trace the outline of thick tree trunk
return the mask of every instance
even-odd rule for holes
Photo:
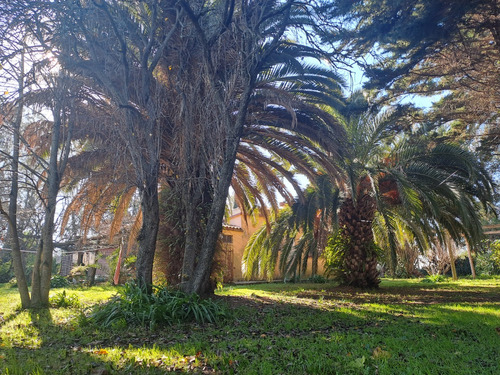
[[[342,282],[343,284],[357,287],[377,287],[380,281],[377,269],[377,256],[373,248],[374,243],[373,240],[372,223],[375,213],[375,199],[368,195],[363,195],[354,206],[353,199],[348,199],[342,204],[339,215],[339,223],[341,230],[342,236],[347,239],[347,250],[345,255],[344,264],[345,270]]]
[[[57,202],[57,196],[59,189],[59,178],[57,170],[57,159],[54,160],[55,168],[52,164],[52,155],[48,173],[48,188],[43,227],[42,228],[42,236],[37,253],[33,270],[32,283],[32,298],[31,307],[37,308],[48,307],[49,303],[50,280],[52,273],[53,252],[54,248],[53,242],[55,213]],[[51,150],[51,154],[56,154],[53,158],[57,158],[57,150],[57,146],[52,145],[56,151]]]
[[[57,183],[57,190],[55,193],[54,198],[47,210],[45,218],[44,229],[43,227],[42,234],[43,248],[41,256],[40,273],[40,295],[41,307],[48,307],[49,305],[50,282],[52,274],[53,255],[54,247],[53,239],[54,233],[54,225],[56,204],[57,204],[56,200],[59,183]]]
[[[250,100],[250,96],[253,90],[254,79],[250,74],[250,78],[240,99],[241,100],[237,115],[232,129],[228,129],[230,135],[227,140],[223,163],[219,176],[218,182],[215,188],[214,197],[211,206],[200,254],[193,276],[190,280],[185,290],[203,295],[214,291],[210,284],[210,275],[211,271],[218,238],[221,232],[225,209],[226,202],[231,182],[242,130],[245,122],[247,110]],[[225,119],[227,126],[230,126],[230,114],[225,114],[229,117]]]
[[[50,282],[52,274],[52,269],[54,245],[53,239],[55,224],[55,214],[57,203],[57,198],[60,187],[61,177],[64,172],[67,162],[69,156],[73,126],[73,121],[68,122],[66,130],[65,140],[61,149],[61,134],[63,123],[61,115],[63,108],[64,93],[66,89],[66,77],[63,73],[58,78],[56,88],[62,96],[58,98],[52,112],[54,117],[52,128],[50,154],[47,172],[47,179],[45,183],[45,212],[44,221],[42,229],[42,236],[36,257],[33,271],[32,286],[32,296],[31,307],[38,308],[49,307],[49,300]]]
[[[136,275],[138,284],[146,288],[147,292],[151,292],[152,288],[153,265],[156,247],[156,243],[159,225],[159,212],[158,189],[157,178],[152,178],[147,187],[143,189],[142,193],[141,206],[143,214],[143,221],[141,231],[138,238],[139,244],[139,248],[136,266]]]
[[[224,162],[216,192],[213,201],[203,243],[201,249],[201,253],[192,277],[189,281],[187,291],[199,294],[204,295],[212,291],[210,284],[210,275],[217,242],[219,236],[222,229],[222,224],[224,215],[227,196],[232,177],[236,156],[236,152],[239,142],[239,138],[233,139],[228,148]]]

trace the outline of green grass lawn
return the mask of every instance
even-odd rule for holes
[[[135,328],[108,330],[79,325],[80,308],[62,308],[32,312],[15,310],[19,303],[17,291],[0,285],[0,374],[159,374],[169,371],[202,373],[281,374],[500,374],[500,278],[430,284],[414,280],[384,280],[378,290],[358,291],[329,284],[263,284],[226,287],[218,292],[218,298],[228,305],[230,316],[218,325],[179,325],[151,331]],[[95,287],[87,289],[66,289],[67,295],[76,295],[85,307],[108,298],[118,290],[112,287]],[[55,288],[54,293],[63,291]]]

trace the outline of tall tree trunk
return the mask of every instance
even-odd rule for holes
[[[181,282],[183,288],[188,285],[189,279],[193,276],[194,268],[195,268],[197,239],[196,235],[197,223],[195,222],[194,209],[197,207],[192,207],[188,202],[184,202],[184,206],[186,210],[186,217],[185,240],[184,253],[183,257],[182,272]]]
[[[17,228],[17,224],[7,212],[3,210],[3,208],[0,201],[0,214],[4,216],[8,222],[10,239],[9,240],[11,248],[12,254],[12,259],[13,265],[21,300],[21,305],[23,309],[29,308],[31,306],[31,302],[23,263]],[[14,214],[14,218],[16,217]]]
[[[49,306],[49,301],[50,281],[52,274],[52,269],[54,245],[55,214],[57,206],[57,198],[60,187],[61,179],[66,167],[71,147],[74,119],[67,121],[65,130],[64,141],[61,148],[64,100],[67,88],[67,77],[63,71],[56,79],[54,90],[58,92],[60,96],[55,99],[55,105],[52,111],[54,117],[51,134],[50,156],[47,171],[47,178],[45,182],[45,209],[44,222],[42,228],[42,236],[35,260],[32,282],[32,296],[31,307],[38,308]]]
[[[222,229],[222,223],[224,215],[227,196],[232,177],[236,156],[236,152],[239,142],[239,137],[232,140],[228,146],[229,150],[225,153],[225,158],[219,181],[213,201],[199,258],[193,275],[190,279],[187,287],[187,291],[203,295],[211,292],[210,287],[210,275],[217,242],[219,236]]]
[[[49,305],[50,279],[51,281],[53,260],[54,242],[53,243],[55,214],[57,202],[57,193],[59,189],[59,184],[57,181],[57,186],[52,187],[57,190],[51,194],[54,194],[53,199],[50,199],[45,214],[45,221],[42,230],[42,250],[40,266],[40,281],[39,279],[40,287],[40,306],[33,306],[36,307],[48,307]]]
[[[35,259],[35,263],[33,268],[32,281],[32,298],[31,307],[37,308],[48,307],[49,303],[50,279],[51,278],[54,244],[53,246],[54,225],[55,213],[57,201],[57,195],[59,184],[57,174],[49,171],[48,183],[49,187],[48,198],[45,203],[46,205],[45,209],[44,222],[42,228],[42,235]]]
[[[17,227],[17,218],[19,183],[19,157],[20,135],[23,112],[24,88],[24,51],[21,56],[18,84],[19,96],[16,117],[13,124],[13,148],[11,164],[12,173],[11,178],[11,188],[9,196],[9,200],[8,215],[3,209],[0,202],[0,212],[6,217],[8,224],[9,241],[12,253],[12,261],[19,291],[21,300],[21,305],[23,309],[29,308],[31,303],[26,276],[22,259],[22,256]]]
[[[471,270],[471,272],[473,279],[476,279],[476,274],[475,267],[472,255],[471,247],[469,241],[464,237],[466,244],[468,257]]]
[[[250,79],[242,94],[237,116],[234,123],[234,128],[230,129],[222,166],[211,206],[200,254],[193,276],[189,281],[186,290],[192,292],[202,295],[212,292],[210,284],[210,275],[217,242],[222,229],[222,224],[224,216],[227,197],[233,174],[237,151],[240,141],[241,133],[245,122],[247,110],[253,88],[254,79],[250,75]],[[230,122],[230,115],[227,113],[228,119],[225,120],[228,126]]]
[[[141,206],[143,214],[143,219],[141,231],[138,238],[139,244],[139,248],[136,266],[136,275],[138,284],[145,288],[150,293],[152,289],[152,285],[153,265],[156,247],[156,243],[159,225],[159,210],[158,189],[157,178],[151,178],[146,187],[141,192]]]
[[[455,263],[455,256],[453,250],[453,245],[452,240],[450,235],[448,234],[446,237],[446,241],[445,246],[447,247],[450,260],[450,264],[452,273],[452,279],[454,280],[458,280],[458,276]]]
[[[53,253],[54,248],[53,241],[55,213],[57,202],[57,195],[59,190],[60,182],[57,159],[58,155],[61,123],[60,125],[60,118],[54,120],[54,124],[52,130],[52,138],[47,180],[46,182],[47,188],[46,193],[44,222],[42,228],[42,236],[35,260],[32,281],[32,307],[36,308],[49,307],[49,299],[50,281],[52,269]]]
[[[374,242],[372,228],[372,224],[375,213],[375,199],[369,195],[365,194],[357,201],[355,205],[352,199],[348,199],[342,204],[339,214],[339,222],[342,236],[347,239],[347,249],[344,260],[345,274],[344,272],[342,283],[348,285],[359,287],[377,287],[380,281],[377,269],[377,256],[373,248]]]
[[[316,248],[313,253],[312,256],[311,275],[312,276],[316,276],[318,272],[318,263],[319,253],[317,248]]]

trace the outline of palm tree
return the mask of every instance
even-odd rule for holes
[[[254,94],[251,98],[247,119],[242,133],[232,180],[232,186],[237,203],[245,214],[258,208],[268,217],[267,202],[278,212],[277,193],[290,203],[294,201],[290,186],[301,199],[303,194],[288,165],[313,178],[319,165],[334,177],[338,172],[338,168],[324,152],[334,155],[342,153],[344,132],[335,116],[320,107],[320,103],[329,108],[342,106],[339,78],[333,71],[303,62],[304,51],[289,45],[276,55],[271,66],[264,68],[257,80]],[[109,207],[116,208],[114,219],[110,225],[111,237],[116,233],[134,189],[127,177],[134,174],[125,154],[107,153],[103,149],[113,147],[104,141],[112,137],[114,124],[112,104],[107,104],[104,94],[102,98],[96,98],[98,111],[84,119],[91,124],[97,115],[99,123],[108,125],[101,128],[94,143],[89,142],[81,154],[71,160],[73,177],[86,179],[65,213],[64,225],[72,213],[81,212],[83,235],[92,227],[97,228]],[[165,123],[163,135],[162,166],[160,177],[163,192],[160,196],[163,209],[161,221],[159,248],[163,264],[170,264],[168,275],[174,275],[170,281],[175,282],[181,272],[179,262],[182,258],[186,246],[188,221],[202,227],[191,232],[200,234],[206,222],[206,210],[210,203],[212,186],[209,168],[202,163],[189,162],[198,168],[198,181],[203,181],[202,186],[190,181],[193,190],[198,189],[196,194],[187,194],[185,181],[187,177],[184,162],[180,160],[182,153],[174,154],[182,140],[176,129]],[[190,239],[198,247],[201,236]],[[85,172],[89,170],[94,170],[90,178]],[[193,214],[189,220],[188,214],[190,210]],[[186,195],[191,197],[190,201],[185,200]],[[195,209],[186,210],[188,205]],[[178,266],[170,268],[175,262]]]
[[[345,199],[339,210],[339,228],[344,248],[342,282],[349,285],[364,287],[378,286],[377,253],[373,235],[373,222],[378,211],[386,228],[390,254],[390,266],[393,273],[396,266],[396,219],[404,219],[421,244],[436,233],[444,242],[444,232],[448,233],[455,241],[459,241],[463,235],[474,244],[480,238],[481,232],[479,213],[480,205],[487,210],[492,198],[492,186],[490,178],[473,154],[456,144],[443,142],[439,143],[428,138],[429,130],[424,125],[415,131],[395,132],[390,113],[376,116],[370,115],[357,116],[349,119],[345,123],[350,145],[348,157],[340,161],[347,177]]]
[[[264,227],[257,231],[250,239],[246,246],[243,260],[246,268],[246,277],[273,277],[277,263],[284,278],[298,278],[306,272],[309,258],[311,258],[311,275],[316,275],[318,271],[318,259],[326,244],[328,238],[335,228],[336,218],[339,202],[339,190],[333,187],[329,178],[325,173],[316,177],[314,186],[309,186],[303,193],[303,198],[297,200],[290,206],[280,211],[271,224],[270,228]]]
[[[436,238],[443,244],[448,236],[458,242],[464,235],[469,243],[477,243],[482,233],[479,215],[480,205],[487,210],[492,199],[492,185],[488,175],[473,154],[458,145],[429,138],[431,128],[422,125],[413,131],[401,128],[390,111],[379,115],[360,114],[356,108],[363,109],[363,99],[355,95],[346,106],[344,125],[348,141],[345,153],[328,160],[343,172],[335,174],[341,198],[338,213],[338,231],[330,242],[330,262],[335,268],[336,275],[343,284],[362,287],[375,287],[379,284],[378,259],[381,249],[375,244],[374,231],[374,221],[378,221],[378,228],[383,228],[385,243],[389,251],[390,267],[393,273],[397,262],[398,231],[403,227],[422,250]],[[303,245],[312,232],[303,231],[304,239],[297,240],[298,226],[290,224],[308,221],[292,211],[287,211],[276,222],[276,236],[273,225],[267,238],[263,229],[249,244],[246,257],[249,264],[263,264],[262,259],[278,260],[278,253],[282,252],[282,259],[301,259]],[[335,224],[326,222],[327,228],[335,228]],[[301,241],[293,248],[292,241]],[[279,229],[288,225],[288,231]],[[259,254],[257,243],[262,246]]]

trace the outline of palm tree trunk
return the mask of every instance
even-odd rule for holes
[[[469,242],[466,237],[465,240],[467,249],[468,257],[472,275],[473,279],[477,278],[476,277],[476,273],[473,259],[472,254],[471,247]]]
[[[343,277],[342,284],[360,287],[377,287],[380,281],[378,272],[376,268],[377,264],[377,256],[373,248],[374,242],[372,228],[372,223],[375,213],[375,199],[369,195],[364,194],[354,205],[353,199],[348,199],[341,205],[339,216],[339,222],[342,236],[347,239],[347,250],[345,255],[344,264],[345,271]]]
[[[448,234],[446,237],[446,241],[445,246],[447,247],[449,256],[451,269],[452,273],[452,279],[454,280],[458,280],[458,277],[456,269],[455,260],[455,256],[453,250],[453,245],[452,240],[450,235]]]

